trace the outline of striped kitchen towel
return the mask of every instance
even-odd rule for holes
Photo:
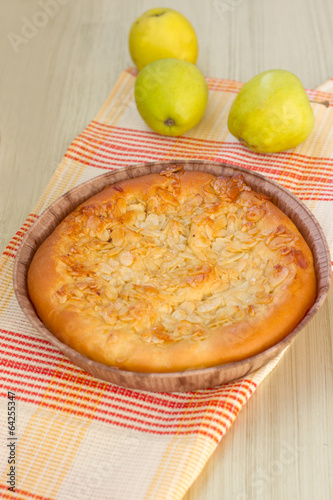
[[[148,129],[138,114],[133,97],[135,72],[130,69],[123,72],[97,116],[72,143],[33,211],[5,249],[0,264],[0,407],[1,413],[0,498],[79,500],[96,498],[113,500],[168,499],[176,500],[183,497],[246,402],[279,360],[275,359],[263,368],[239,381],[217,388],[186,393],[150,393],[122,388],[96,379],[78,368],[36,332],[20,310],[13,292],[12,275],[15,256],[23,236],[42,211],[67,190],[106,171],[141,162],[192,159],[219,161],[243,166],[274,179],[300,197],[318,219],[325,233],[331,250],[333,246],[333,79],[318,90],[307,91],[311,101],[326,101],[331,105],[312,104],[316,118],[316,125],[309,139],[293,150],[271,155],[261,155],[251,152],[230,135],[227,128],[227,117],[231,104],[242,84],[234,81],[207,78],[210,92],[206,114],[200,124],[181,137],[175,138],[160,136]]]

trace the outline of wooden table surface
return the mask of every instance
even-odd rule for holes
[[[128,32],[132,21],[147,9],[158,6],[172,7],[180,11],[192,21],[199,38],[200,52],[197,65],[208,76],[245,81],[265,69],[282,68],[295,72],[307,88],[315,88],[333,76],[333,0],[207,0],[166,0],[161,3],[151,0],[0,0],[0,251],[4,248],[34,206],[71,141],[83,130],[101,106],[122,70],[131,64],[127,43]],[[301,333],[275,369],[255,393],[219,446],[186,496],[186,500],[318,499],[324,500],[333,498],[333,437],[332,425],[333,403],[333,353],[332,349],[333,297],[332,289],[327,301],[310,325]]]

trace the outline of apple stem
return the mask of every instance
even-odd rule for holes
[[[325,100],[327,101],[320,101],[310,100],[309,102],[311,103],[320,104],[324,105],[327,109],[330,105],[329,101]]]
[[[165,120],[164,123],[166,126],[170,126],[171,127],[175,125],[175,123],[173,119],[171,118],[169,118]]]

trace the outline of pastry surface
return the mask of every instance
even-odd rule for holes
[[[66,217],[37,250],[28,272],[29,294],[39,316],[48,329],[63,342],[90,358],[110,366],[140,372],[168,372],[207,367],[240,360],[256,354],[280,341],[296,327],[315,300],[316,282],[311,251],[292,221],[263,195],[256,192],[246,185],[242,176],[217,177],[205,172],[183,171],[181,167],[173,167],[161,172],[120,182],[105,189],[82,204]]]

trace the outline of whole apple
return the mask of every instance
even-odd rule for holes
[[[311,132],[314,126],[314,114],[303,86],[299,79],[291,72],[284,70],[269,70],[255,76],[244,85],[238,94],[231,108],[228,119],[228,127],[230,132],[244,144],[254,151],[260,153],[275,153],[293,148],[305,140]]]
[[[203,116],[207,105],[208,97],[208,87],[204,76],[196,66],[189,62],[171,58],[157,60],[146,66],[138,75],[135,84],[134,92],[137,108],[141,116],[148,126],[159,134],[177,137],[197,125]]]
[[[159,59],[170,58],[176,58],[194,63],[196,62],[198,53],[198,44],[196,34],[190,22],[181,13],[169,8],[154,8],[149,10],[139,17],[132,25],[129,35],[129,48],[132,59],[139,71],[144,68],[147,64]]]

